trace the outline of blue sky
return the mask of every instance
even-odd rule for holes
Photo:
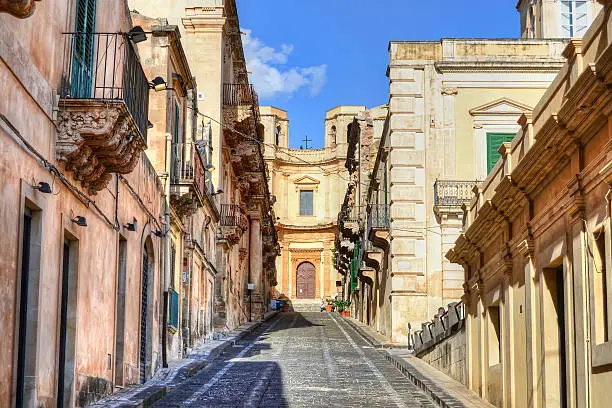
[[[393,40],[438,40],[445,37],[470,37],[503,38],[520,36],[519,15],[515,8],[517,0],[237,0],[241,28],[247,34],[243,36],[248,70],[252,72],[251,80],[260,93],[260,105],[273,105],[286,110],[290,119],[290,147],[299,147],[306,134],[315,147],[322,147],[325,111],[339,105],[364,105],[371,107],[388,102],[388,80],[385,75],[388,56],[388,41]]]

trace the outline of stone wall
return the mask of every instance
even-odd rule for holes
[[[420,358],[427,363],[465,385],[467,384],[466,372],[467,368],[466,349],[466,338],[463,305],[451,303],[446,311],[442,307],[439,314],[435,316],[434,320],[423,324],[421,330],[414,333],[412,337],[416,356]]]

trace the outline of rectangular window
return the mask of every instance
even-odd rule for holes
[[[88,98],[92,96],[92,91],[94,55],[94,36],[89,33],[95,33],[95,24],[96,0],[77,0],[76,14],[75,19],[75,32],[81,35],[74,35],[74,49],[72,57],[71,95],[76,98]]]
[[[571,38],[574,37],[582,37],[589,25],[588,18],[588,6],[587,1],[574,0],[560,1],[561,15],[561,30],[562,36]]]
[[[300,216],[313,216],[313,190],[300,190]]]
[[[501,334],[500,309],[497,305],[488,308],[487,313],[489,317],[489,325],[488,330],[489,346],[488,350],[489,356],[489,367],[501,363]]]
[[[501,156],[498,151],[503,142],[511,142],[515,135],[514,133],[487,133],[487,173],[489,173],[493,168],[498,160]]]
[[[595,233],[595,250],[593,255],[594,277],[595,318],[596,322],[595,335],[596,333],[596,344],[604,343],[608,341],[608,333],[607,284],[605,238],[606,238],[604,230],[601,229]]]

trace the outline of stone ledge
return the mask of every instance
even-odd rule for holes
[[[483,400],[475,393],[468,389],[457,381],[447,376],[416,357],[393,350],[383,350],[386,359],[394,364],[396,368],[435,401],[441,408],[493,408],[494,406]]]

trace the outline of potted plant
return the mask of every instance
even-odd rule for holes
[[[342,316],[348,317],[351,315],[351,311],[349,309],[350,304],[351,306],[351,302],[350,300],[346,300],[342,303],[344,303],[342,312]]]
[[[332,302],[333,302],[331,298],[327,298],[326,300],[326,304],[325,309],[326,307],[326,312],[332,312],[333,308]]]

